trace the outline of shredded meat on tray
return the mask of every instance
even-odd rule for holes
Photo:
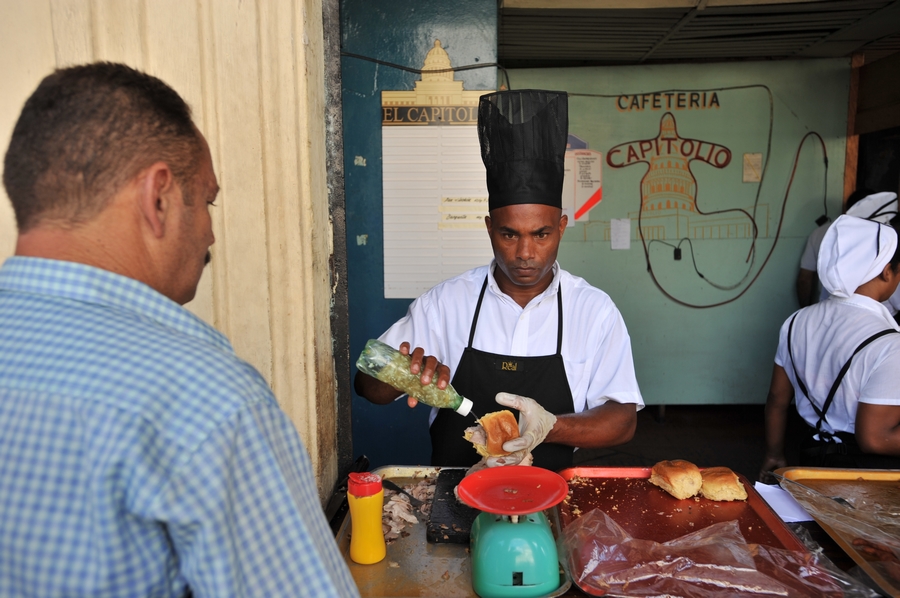
[[[384,491],[387,501],[384,506],[382,519],[385,540],[389,543],[408,533],[403,531],[407,524],[414,524],[418,523],[417,513],[425,517],[429,515],[435,488],[435,480],[431,478],[424,478],[416,484],[404,485],[404,489],[415,498],[423,502],[421,506],[417,508],[410,503],[407,496],[388,489]]]

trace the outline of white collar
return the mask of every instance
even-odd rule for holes
[[[557,260],[552,266],[553,278],[549,286],[540,294],[535,297],[526,305],[525,309],[531,308],[541,304],[544,300],[557,294],[560,285],[561,275],[561,269]],[[493,259],[489,266],[488,285],[492,293],[503,299],[510,301],[514,304],[518,305],[512,298],[501,290],[498,285],[494,276],[494,272],[497,265],[496,259]]]
[[[871,298],[855,293],[849,297],[845,298],[834,296],[829,297],[826,301],[833,301],[847,303],[860,308],[865,309],[878,315],[884,319],[887,326],[900,331],[900,327],[888,310],[883,304]]]

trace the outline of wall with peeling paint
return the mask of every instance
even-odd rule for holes
[[[213,259],[202,280],[196,297],[187,307],[230,337],[237,353],[261,371],[301,435],[313,459],[321,499],[329,495],[337,477],[336,381],[330,316],[333,299],[330,267],[333,245],[326,160],[323,6],[321,0],[255,0],[242,2],[79,0],[0,3],[0,68],[5,82],[0,91],[0,144],[4,152],[22,104],[44,76],[57,67],[96,60],[120,61],[164,79],[191,104],[195,121],[208,140],[222,192],[212,214],[217,243],[211,248]],[[0,261],[13,252],[16,232],[10,204],[0,190]]]
[[[341,4],[344,153],[351,362],[355,362],[367,339],[378,336],[406,312],[410,300],[384,299],[381,134],[381,91],[412,89],[421,75],[346,54],[353,54],[420,70],[426,55],[438,38],[448,54],[454,67],[496,62],[496,2],[492,0],[443,0],[432,2],[413,0],[378,1],[364,0],[344,0]],[[366,454],[374,465],[420,463],[430,462],[430,442],[427,429],[428,408],[423,405],[411,411],[402,400],[388,406],[374,406],[354,393],[352,407],[354,455]],[[454,73],[467,90],[491,90],[497,87],[497,69],[490,67]]]

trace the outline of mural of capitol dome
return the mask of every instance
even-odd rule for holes
[[[726,210],[713,214],[702,214],[697,208],[697,181],[690,169],[690,160],[697,160],[719,169],[727,167],[731,160],[731,151],[726,147],[711,141],[679,137],[675,117],[667,112],[661,117],[657,136],[647,139],[638,139],[619,144],[607,151],[607,164],[613,168],[621,168],[636,164],[649,165],[640,183],[641,209],[637,212],[629,212],[628,216],[636,225],[639,221],[640,231],[632,233],[646,241],[672,239],[754,238],[767,235],[768,205],[762,204],[754,206],[756,221],[744,210]],[[611,228],[604,230],[604,239],[610,239]]]
[[[696,212],[695,202],[696,196],[696,181],[689,168],[689,161],[678,152],[663,153],[661,146],[659,155],[652,157],[649,162],[649,169],[641,184],[642,210],[655,210],[676,209],[692,212]],[[669,112],[661,118],[659,140],[679,139],[674,118]]]
[[[382,92],[382,107],[407,106],[446,106],[471,108],[470,113],[466,118],[455,117],[453,123],[468,122],[474,123],[477,116],[476,110],[480,96],[489,91],[483,90],[464,90],[463,82],[455,79],[450,57],[439,39],[435,39],[432,47],[425,56],[421,79],[416,81],[413,89],[404,91],[394,90]]]
[[[422,77],[422,81],[434,82],[454,80],[454,74],[452,70],[447,70],[452,68],[451,62],[448,54],[442,47],[440,40],[435,40],[433,47],[426,55],[423,68]]]

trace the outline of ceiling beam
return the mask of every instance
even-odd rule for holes
[[[643,63],[658,49],[662,46],[674,35],[695,17],[698,13],[698,9],[694,8],[682,17],[666,34],[666,35],[656,42],[653,47],[644,54],[638,61],[638,63]]]
[[[870,43],[874,39],[878,39],[896,33],[900,24],[900,1],[896,0],[890,4],[843,28],[834,32],[830,35],[822,38],[799,52],[797,56],[815,56],[817,47],[827,45],[841,46],[841,54],[849,55]]]

